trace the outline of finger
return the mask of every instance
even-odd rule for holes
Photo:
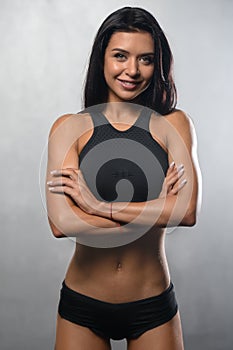
[[[176,166],[175,164],[172,166],[170,166],[167,172],[167,173],[166,177],[168,181],[174,176],[182,169],[185,167],[183,166],[185,165],[181,164],[178,166]]]
[[[169,165],[166,175],[166,177],[169,176],[174,169],[175,167],[175,162],[174,161]]]
[[[57,169],[50,171],[51,175],[56,176],[68,176],[72,178],[72,179],[77,178],[77,172],[76,174],[77,169],[73,168],[66,168],[64,169]]]
[[[183,180],[175,185],[170,192],[171,193],[174,195],[175,195],[186,185],[187,181],[187,179],[183,179]]]
[[[170,169],[174,167],[175,166],[175,162],[173,161],[172,161],[169,166]]]
[[[174,166],[171,172],[170,176],[173,176],[180,172],[183,168],[184,170],[184,166],[185,165],[181,164],[177,166]]]
[[[50,181],[49,182],[48,180],[47,185],[51,187],[58,186],[64,186],[75,187],[75,182],[69,178],[68,178],[63,177],[58,179]]]
[[[76,192],[78,191],[74,188],[66,186],[57,186],[55,187],[50,187],[48,188],[50,192],[55,193],[66,194],[71,196],[73,200],[77,203],[77,205],[84,208],[85,207],[86,209],[86,201],[83,197],[82,193],[80,192]]]
[[[65,194],[69,195],[75,201],[77,205],[83,208],[87,207],[86,206],[85,204],[86,202],[83,197],[81,193],[78,194],[76,190],[70,187],[66,186],[59,186],[55,187],[49,187],[49,191],[52,193],[56,193]]]
[[[55,187],[50,187],[48,188],[50,192],[55,193],[69,194],[70,196],[74,197],[74,191],[71,187],[63,186],[57,186]]]
[[[79,193],[81,194],[80,190],[86,191],[89,190],[81,171],[79,169],[67,168],[65,169],[55,169],[57,170],[52,172],[56,177],[63,176],[63,177],[50,181],[47,182],[48,186],[52,187],[67,186],[75,189],[79,189]],[[64,177],[65,176],[70,176],[68,177]]]
[[[179,179],[183,176],[184,172],[184,168],[181,168],[179,171],[174,174],[171,175],[167,180],[167,186],[174,186]]]

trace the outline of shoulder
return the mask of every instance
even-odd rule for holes
[[[193,122],[191,118],[188,114],[181,110],[178,110],[178,109],[165,116],[163,116],[164,121],[165,121],[167,133],[167,138],[168,144],[171,143],[175,143],[175,144],[181,141],[190,146],[190,147],[196,145],[196,134]]]
[[[171,113],[170,113],[167,115],[163,116],[164,120],[168,122],[169,123],[178,130],[182,132],[183,131],[191,131],[194,129],[194,125],[192,120],[190,116],[182,110],[176,109]]]
[[[86,124],[88,117],[89,119],[89,114],[87,113],[78,113],[76,114],[65,114],[57,118],[53,123],[50,129],[49,136],[51,136],[55,131],[59,129],[64,132],[67,130],[77,129],[78,128],[79,129]]]
[[[66,121],[70,119],[72,116],[73,118],[73,114],[67,114],[63,115],[57,118],[53,123],[50,130],[50,135],[60,126]]]
[[[151,118],[151,122],[152,130],[156,131],[157,132],[160,130],[166,138],[170,135],[171,137],[174,132],[175,132],[181,135],[182,134],[192,134],[195,132],[194,127],[192,120],[188,114],[181,110],[177,109],[174,110],[174,111],[166,115],[161,115],[156,113],[152,113]]]

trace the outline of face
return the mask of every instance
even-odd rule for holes
[[[113,102],[132,101],[144,91],[149,85],[153,75],[154,69],[154,43],[151,34],[147,32],[116,32],[111,37],[105,52],[104,63],[104,74],[106,82],[108,86],[109,93],[108,98],[108,102]]]

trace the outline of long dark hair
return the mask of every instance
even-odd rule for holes
[[[173,56],[167,40],[160,26],[154,17],[147,11],[141,8],[135,7],[124,7],[114,12],[107,17],[99,29],[95,38],[90,57],[89,65],[86,77],[84,92],[84,107],[86,108],[103,103],[106,103],[108,98],[108,87],[105,80],[103,71],[104,67],[104,57],[106,48],[113,33],[121,31],[122,32],[144,31],[150,33],[154,41],[155,50],[154,73],[149,87],[137,97],[137,104],[143,105],[152,109],[163,115],[167,114],[174,110],[177,100],[176,88],[172,76],[172,70]]]

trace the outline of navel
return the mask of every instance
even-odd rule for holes
[[[118,271],[122,269],[122,265],[119,261],[117,264],[117,269]]]

